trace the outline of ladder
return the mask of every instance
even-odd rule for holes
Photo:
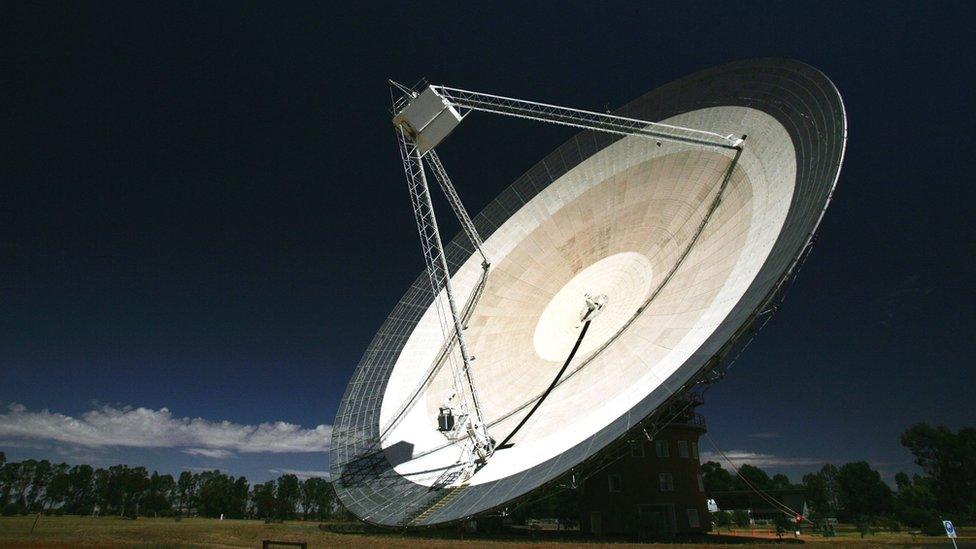
[[[419,526],[436,512],[446,506],[453,501],[464,492],[469,485],[465,483],[454,487],[447,490],[443,497],[438,500],[432,505],[428,507],[422,512],[408,521],[404,526]]]

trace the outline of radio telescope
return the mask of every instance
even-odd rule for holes
[[[796,61],[768,59],[737,62],[698,72],[650,92],[610,115],[434,85],[407,88],[396,84],[393,119],[427,268],[403,296],[369,345],[348,386],[337,413],[331,448],[331,473],[342,504],[363,520],[383,526],[427,526],[457,520],[505,505],[582,465],[641,423],[652,419],[665,403],[707,379],[733,345],[770,306],[809,247],[837,182],[846,142],[846,120],[841,96],[825,74]],[[490,113],[576,127],[583,130],[530,169],[474,218],[469,216],[435,149],[461,122],[473,114]],[[464,231],[444,246],[432,206],[428,173],[444,192]]]

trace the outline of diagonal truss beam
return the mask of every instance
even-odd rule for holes
[[[483,242],[475,226],[463,205],[444,167],[435,151],[431,149],[424,157],[434,176],[445,195],[469,240],[483,259],[483,267],[487,268],[490,262],[483,249]]]
[[[401,126],[397,126],[397,133],[405,175],[420,238],[429,281],[436,305],[443,290],[450,312],[451,319],[439,318],[447,338],[456,340],[463,363],[460,369],[467,387],[476,422],[476,428],[484,432],[479,432],[475,439],[486,443],[490,442],[484,422],[476,387],[470,367],[471,362],[464,336],[463,327],[456,303],[450,279],[450,271],[446,260],[420,152]],[[491,448],[479,448],[480,453],[490,454]],[[463,398],[463,394],[458,394],[458,398]],[[459,385],[457,378],[454,385]]]
[[[742,151],[744,139],[733,134],[723,135],[714,132],[559,106],[442,86],[425,86],[422,93],[390,81],[403,94],[393,100],[394,121],[430,284],[448,351],[455,342],[463,361],[460,371],[454,371],[454,389],[463,398],[462,385],[466,385],[474,412],[473,431],[468,433],[483,464],[496,448],[488,433],[471,370],[471,359],[464,338],[462,319],[455,300],[443,246],[435,217],[424,167],[425,161],[441,188],[467,237],[482,258],[482,286],[489,272],[490,262],[479,234],[434,148],[470,112],[478,111],[615,134],[665,141],[710,148],[730,150],[736,152],[715,201],[720,201],[727,180]],[[413,404],[416,395],[426,387],[432,376],[428,375],[398,413],[398,418]],[[439,301],[444,291],[451,318],[447,319]],[[409,114],[414,100],[422,105]],[[535,402],[537,407],[539,399],[532,399],[519,409]],[[446,113],[453,113],[453,117],[440,118]]]
[[[738,149],[742,144],[742,139],[734,135],[723,135],[713,132],[630,118],[615,115],[559,106],[436,85],[431,87],[440,97],[459,110],[480,111],[556,124],[629,136],[637,136],[725,149]]]

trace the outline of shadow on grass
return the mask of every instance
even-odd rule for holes
[[[458,525],[433,528],[397,530],[383,528],[363,523],[331,523],[318,525],[321,530],[336,534],[353,535],[385,536],[406,539],[469,540],[515,542],[585,544],[630,543],[664,541],[651,539],[639,540],[632,536],[608,536],[594,537],[576,530],[545,530],[514,527],[508,527],[491,531],[468,531]],[[755,537],[740,535],[700,534],[698,535],[680,535],[666,541],[677,544],[747,545],[758,544],[773,544],[796,545],[805,544],[803,540],[788,538],[781,539],[764,537]]]

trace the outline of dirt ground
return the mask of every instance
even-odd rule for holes
[[[443,532],[424,536],[392,533],[372,534],[336,534],[319,529],[317,523],[294,521],[277,524],[265,524],[259,521],[224,520],[194,518],[181,520],[141,518],[137,520],[127,520],[116,517],[40,517],[33,534],[29,533],[36,516],[0,517],[0,547],[228,547],[261,547],[262,540],[303,541],[311,548],[413,548],[434,549],[452,547],[496,549],[564,548],[582,545],[589,549],[635,547],[639,544],[589,542],[584,540],[546,540],[547,533],[539,532],[534,542],[529,536],[522,539],[510,539],[446,538],[457,534]],[[808,535],[801,536],[800,543],[822,546],[847,547],[952,547],[945,537],[918,536],[914,542],[908,533],[879,533],[862,538],[856,532],[843,530],[837,538],[825,538]],[[723,535],[708,536],[707,543],[681,543],[683,549],[693,549],[746,543],[753,547],[771,547],[777,544],[776,536],[768,533],[747,531],[735,536]],[[976,548],[976,529],[962,529],[958,547]],[[786,543],[797,543],[787,538]]]

